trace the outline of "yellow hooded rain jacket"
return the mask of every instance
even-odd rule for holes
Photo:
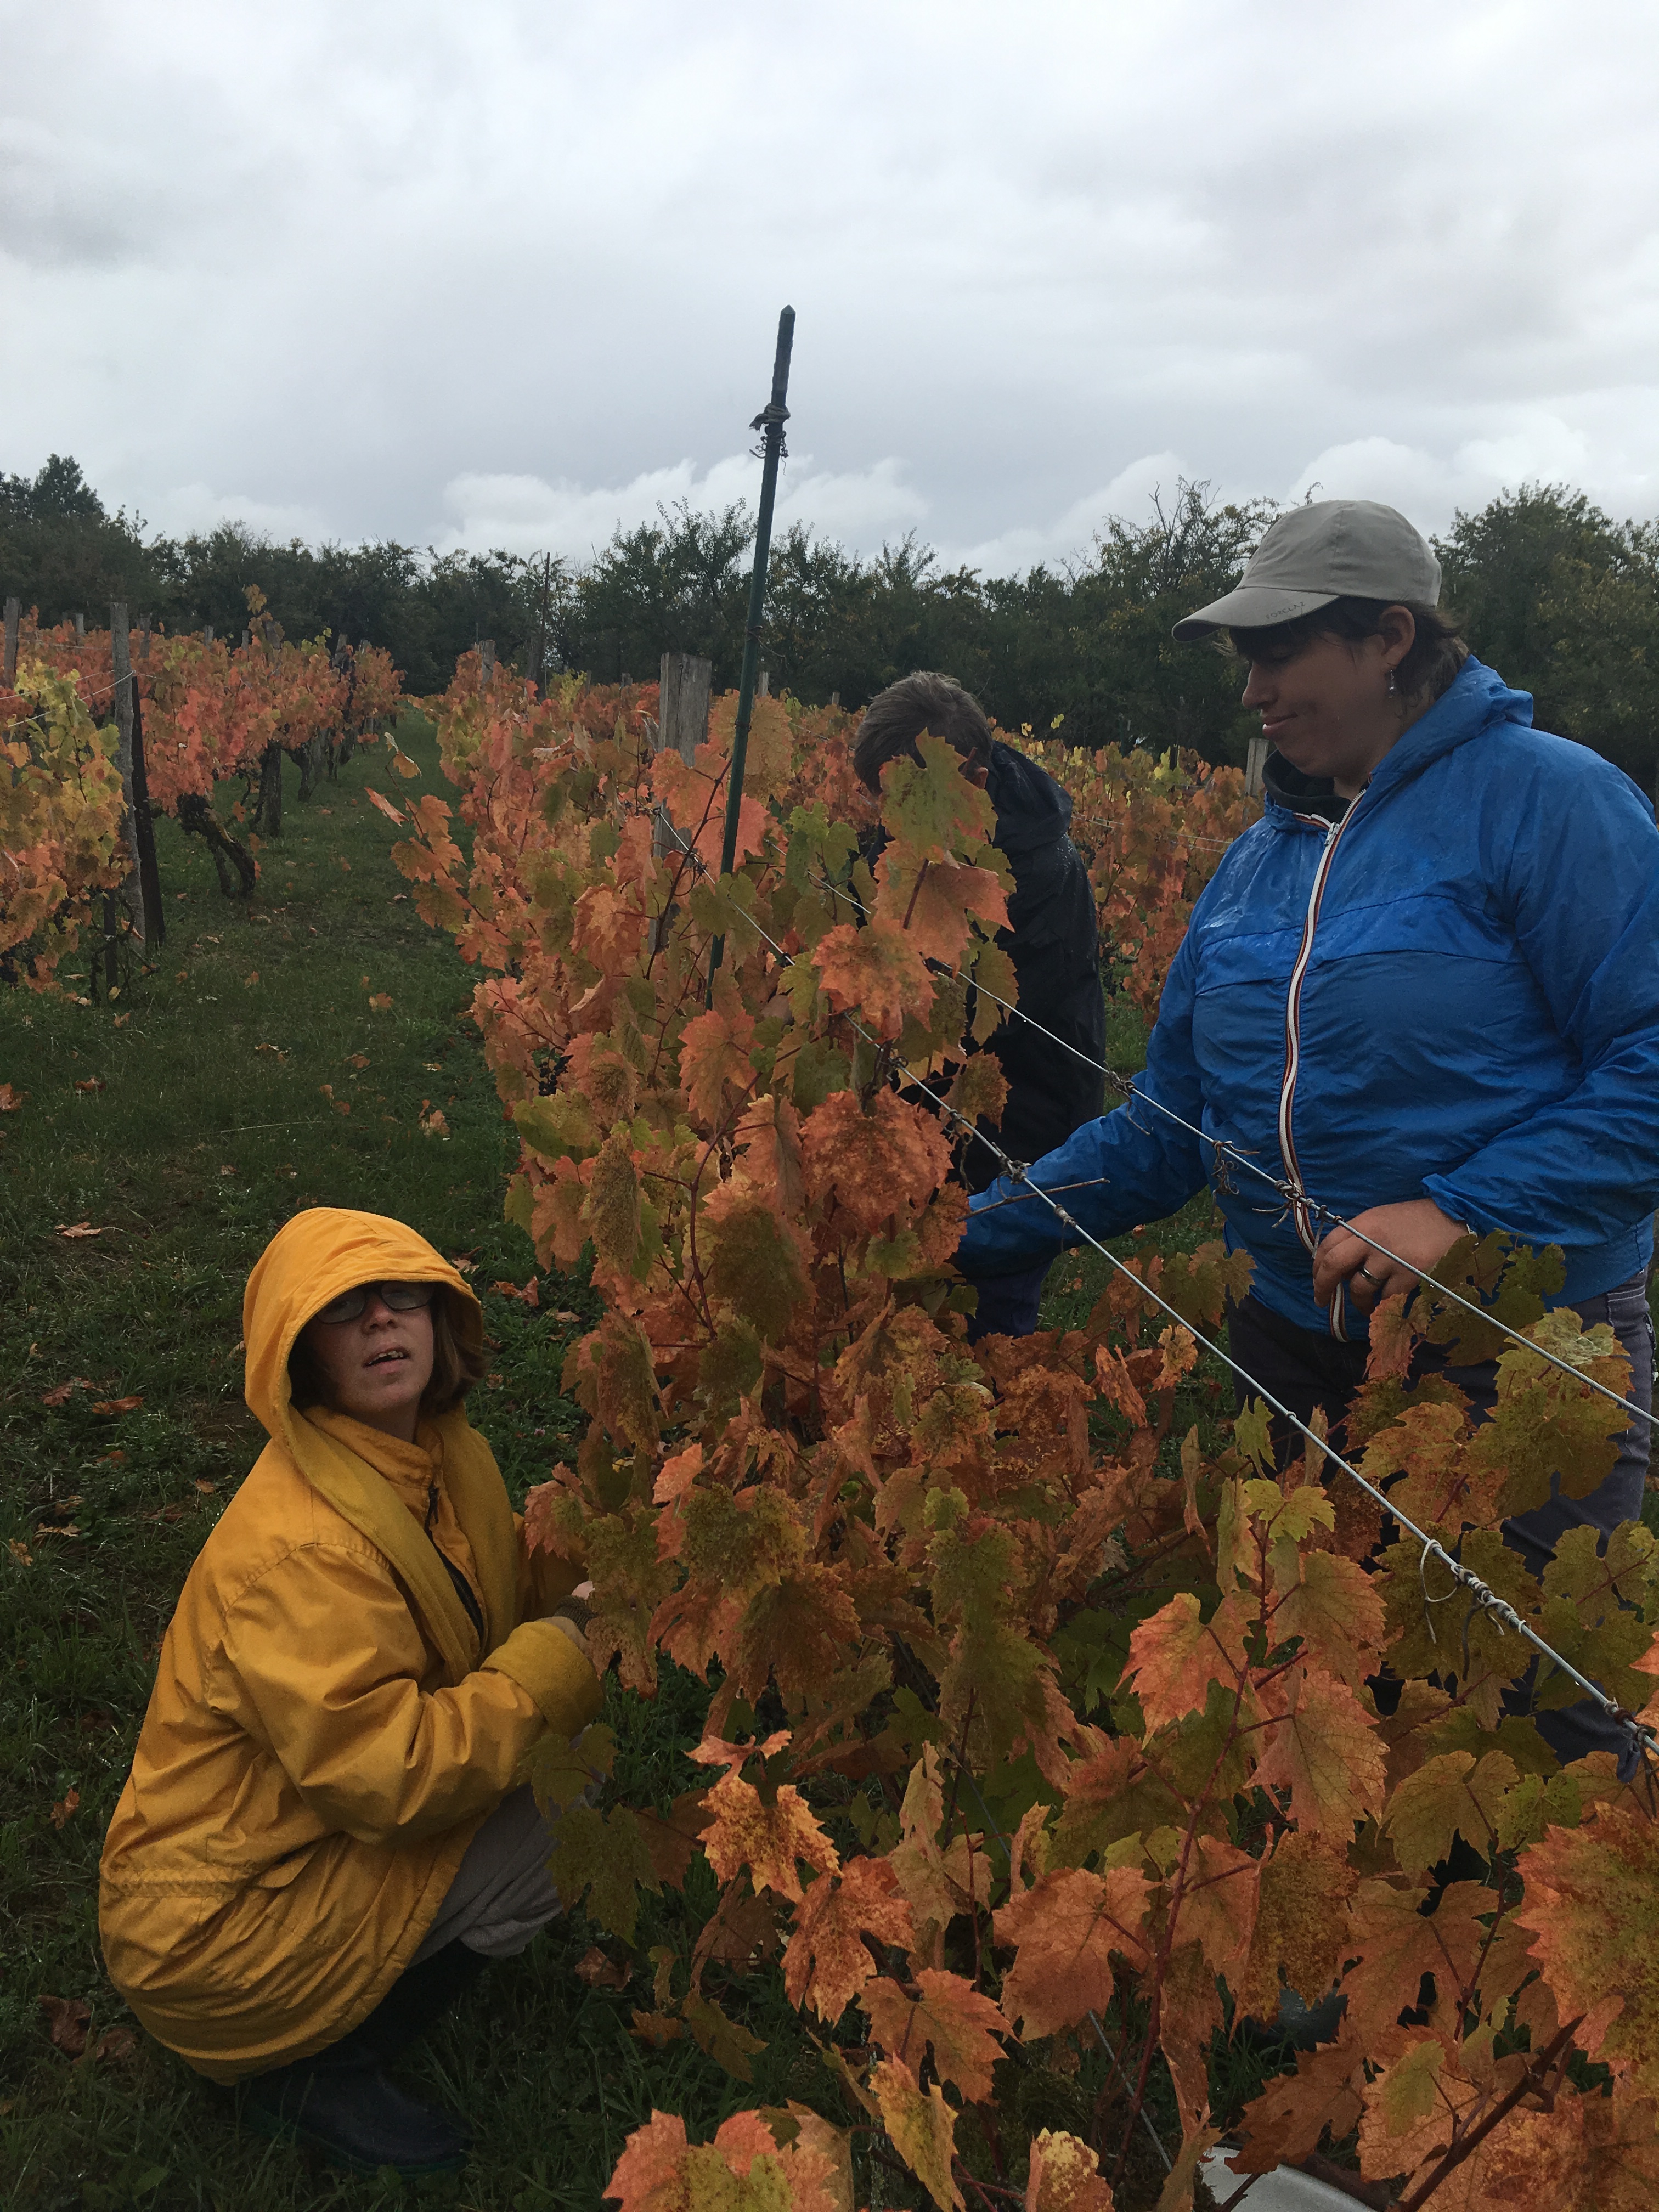
[[[247,1401],[271,1438],[196,1559],[161,1650],[156,1683],[100,1864],[100,1933],[110,1975],[147,2029],[209,2077],[224,2083],[320,2051],[366,2019],[422,1943],[477,1827],[513,1785],[521,1756],[548,1727],[573,1737],[599,1710],[599,1681],[573,1641],[541,1615],[577,1580],[567,1564],[529,1557],[493,1455],[459,1409],[423,1424],[413,1446],[321,1407],[300,1414],[289,1404],[289,1357],[306,1322],[348,1288],[380,1279],[441,1282],[459,1341],[482,1344],[481,1310],[457,1270],[408,1226],[374,1214],[319,1208],[297,1214],[274,1238],[251,1275],[244,1304]],[[464,1576],[484,1625],[481,1638],[444,1561]]]

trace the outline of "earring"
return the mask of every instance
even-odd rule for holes
[[[1396,675],[1394,667],[1390,666],[1388,672],[1387,693],[1390,696],[1395,696],[1397,692]]]

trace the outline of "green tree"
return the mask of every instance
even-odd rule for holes
[[[1659,788],[1659,538],[1652,524],[1614,523],[1584,495],[1566,487],[1533,484],[1501,495],[1476,514],[1457,514],[1447,538],[1436,544],[1444,570],[1443,597],[1460,613],[1473,648],[1513,686],[1533,692],[1537,723],[1613,758],[1650,793]]]
[[[95,625],[106,624],[110,600],[122,599],[137,608],[155,602],[162,587],[154,551],[144,544],[142,520],[122,511],[112,517],[74,459],[53,453],[33,477],[0,473],[0,587],[52,623],[80,611]]]

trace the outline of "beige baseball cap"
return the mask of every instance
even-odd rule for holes
[[[1284,623],[1316,611],[1340,597],[1354,597],[1433,607],[1440,598],[1441,567],[1429,544],[1404,515],[1390,507],[1370,501],[1335,500],[1302,505],[1281,515],[1267,531],[1235,589],[1176,623],[1173,635],[1180,642],[1198,641],[1222,628],[1263,628]]]

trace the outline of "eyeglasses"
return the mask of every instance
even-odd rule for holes
[[[325,1326],[341,1325],[358,1319],[366,1310],[371,1297],[378,1296],[386,1307],[395,1312],[407,1312],[430,1306],[439,1285],[429,1282],[384,1281],[357,1285],[323,1307],[313,1319]]]

